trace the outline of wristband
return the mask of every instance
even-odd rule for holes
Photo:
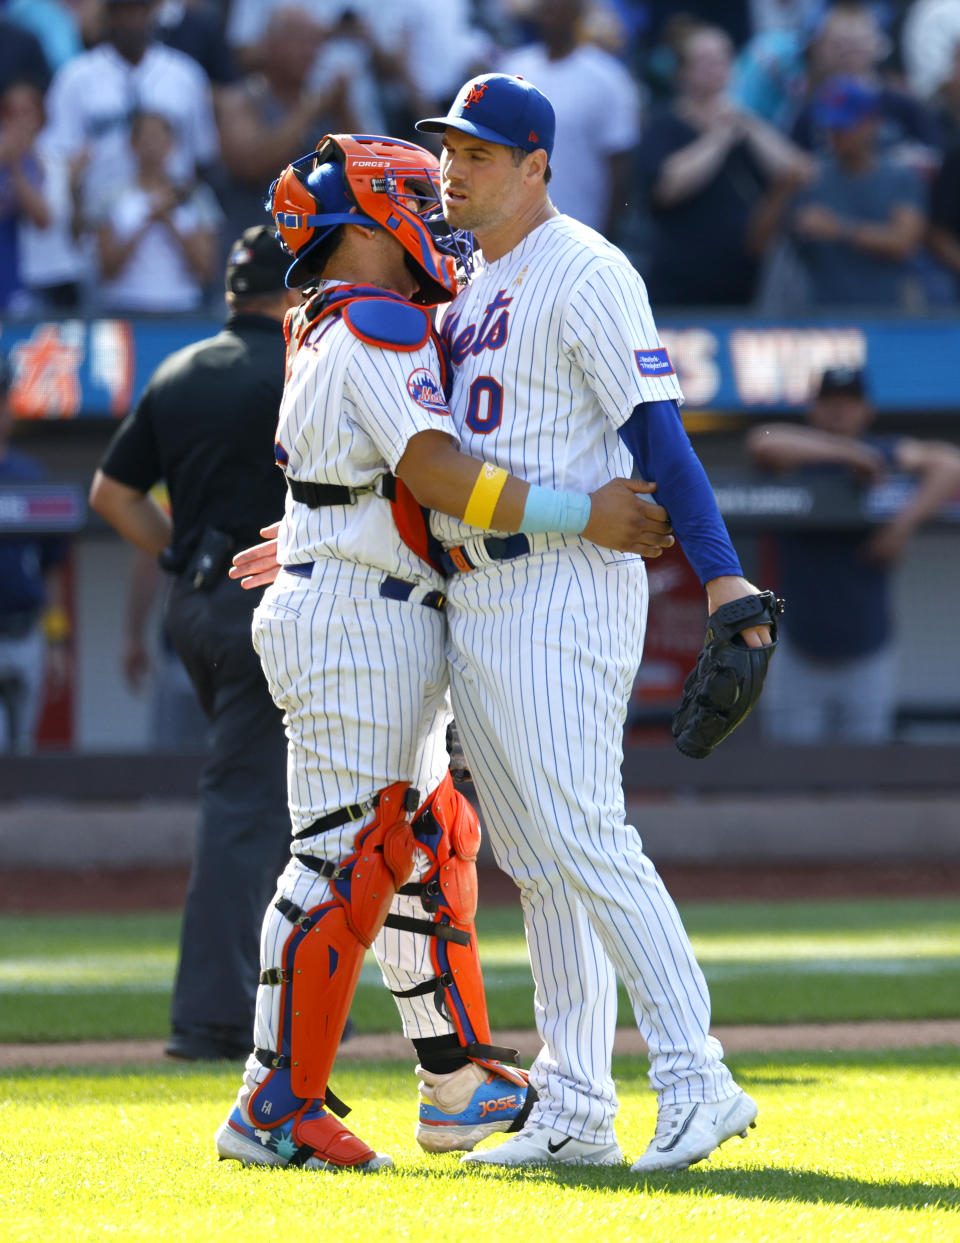
[[[51,643],[59,643],[65,641],[71,633],[71,623],[66,610],[60,606],[51,606],[44,612],[42,620],[42,628],[46,640]]]
[[[492,525],[493,514],[509,475],[507,471],[490,463],[483,463],[466,506],[463,521],[477,527],[489,529]]]
[[[589,494],[553,490],[531,484],[527,496],[522,521],[517,531],[525,534],[548,532],[570,534],[581,534],[590,520],[592,504]]]

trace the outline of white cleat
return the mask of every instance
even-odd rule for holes
[[[600,1144],[581,1141],[541,1123],[528,1123],[515,1135],[496,1147],[465,1154],[460,1163],[510,1167],[534,1165],[591,1165],[610,1166],[622,1163],[624,1159],[618,1144]]]
[[[681,1170],[707,1158],[720,1145],[735,1135],[746,1138],[749,1128],[754,1127],[758,1110],[755,1102],[741,1090],[736,1096],[719,1102],[666,1105],[660,1107],[655,1134],[646,1151],[631,1167],[634,1173]]]

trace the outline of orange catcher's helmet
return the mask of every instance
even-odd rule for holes
[[[473,240],[470,234],[449,227],[443,217],[439,192],[439,162],[431,153],[418,145],[383,136],[334,134],[325,136],[314,151],[290,163],[270,188],[268,205],[282,243],[294,260],[286,274],[286,286],[294,288],[316,278],[312,266],[304,262],[339,225],[350,224],[386,229],[402,244],[420,287],[413,300],[430,306],[453,299],[458,289],[457,264],[468,274],[472,266]]]

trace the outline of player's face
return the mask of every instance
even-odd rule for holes
[[[481,236],[502,226],[516,216],[524,195],[524,166],[515,164],[510,148],[483,140],[449,128],[445,132],[440,162],[441,170],[441,198],[445,219],[455,228],[467,230]]]

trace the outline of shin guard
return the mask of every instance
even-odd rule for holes
[[[374,820],[358,832],[351,855],[336,863],[303,854],[299,861],[329,881],[330,899],[306,912],[282,896],[274,905],[293,926],[282,952],[282,968],[262,972],[261,984],[282,987],[278,1051],[255,1049],[255,1056],[274,1072],[252,1092],[247,1109],[258,1126],[274,1127],[295,1116],[301,1119],[326,1100],[336,1110],[339,1104],[328,1092],[328,1081],[358,981],[364,955],[382,926],[394,896],[412,872],[417,847],[407,815],[419,796],[400,782],[380,792]]]
[[[437,1010],[453,1024],[462,1049],[457,1052],[521,1087],[529,1082],[526,1073],[503,1063],[517,1061],[517,1051],[492,1045],[481,966],[478,954],[475,923],[478,896],[476,861],[480,843],[480,823],[470,803],[454,788],[449,772],[415,815],[412,825],[418,847],[429,856],[432,866],[422,881],[402,886],[401,893],[418,895],[428,918],[418,920],[389,914],[386,926],[431,937],[430,955],[436,974],[435,978],[397,995],[410,997],[432,992]]]

